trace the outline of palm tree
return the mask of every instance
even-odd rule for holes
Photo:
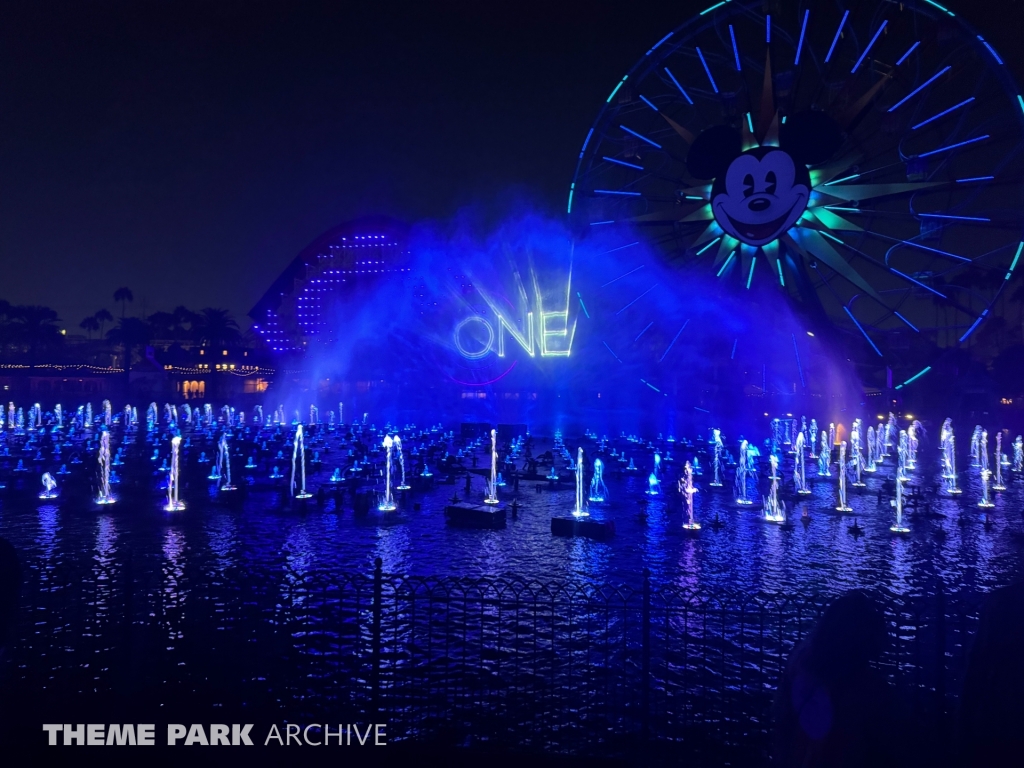
[[[93,316],[99,324],[99,328],[101,335],[104,334],[105,324],[109,322],[113,322],[113,317],[109,311],[104,308],[100,308]]]
[[[118,325],[105,334],[108,340],[121,346],[123,351],[124,365],[126,373],[130,370],[133,350],[137,347],[146,345],[150,340],[152,331],[148,323],[138,318],[123,318],[118,321]]]
[[[192,321],[193,334],[196,341],[201,344],[211,346],[228,346],[237,345],[241,340],[241,333],[238,325],[228,310],[211,308],[204,308]]]
[[[92,334],[100,329],[100,324],[94,314],[83,319],[79,325],[83,329],[87,331],[90,339],[92,338]]]
[[[126,304],[133,302],[133,295],[131,290],[127,287],[120,287],[115,292],[113,297],[115,302],[120,302],[122,305],[122,320],[125,316],[126,308]]]
[[[43,306],[14,306],[10,311],[14,321],[13,328],[15,338],[29,350],[30,361],[34,364],[38,352],[56,344],[60,342],[62,338],[58,324],[61,318],[53,309]]]

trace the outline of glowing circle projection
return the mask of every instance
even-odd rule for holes
[[[712,5],[656,42],[611,90],[583,144],[569,193],[568,212],[574,236],[582,240],[595,231],[620,232],[623,246],[642,236],[675,266],[703,271],[740,292],[770,281],[782,297],[858,339],[865,357],[893,367],[896,383],[916,381],[943,352],[970,342],[1006,295],[1024,247],[1024,98],[996,50],[951,9],[928,0],[808,1],[728,0]]]

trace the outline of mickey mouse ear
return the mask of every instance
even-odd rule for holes
[[[798,162],[807,165],[814,165],[829,159],[842,144],[841,130],[837,122],[823,111],[805,111],[790,116],[780,128],[780,146]]]
[[[699,179],[713,179],[725,172],[732,160],[739,156],[742,150],[742,139],[740,133],[734,128],[726,126],[716,126],[706,130],[699,135],[691,146],[686,159],[687,168],[692,176]]]

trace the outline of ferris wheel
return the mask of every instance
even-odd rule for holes
[[[624,244],[638,232],[677,266],[702,270],[739,293],[768,287],[858,340],[865,357],[893,368],[898,389],[922,377],[942,352],[970,342],[1007,288],[1024,249],[1024,101],[1000,54],[952,10],[930,0],[809,0],[727,0],[714,4],[655,43],[612,89],[585,139],[569,194],[568,213],[575,235],[621,231]]]

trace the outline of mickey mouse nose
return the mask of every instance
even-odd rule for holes
[[[764,211],[770,207],[771,202],[767,199],[761,197],[752,199],[748,202],[748,206],[751,211],[758,212]]]

